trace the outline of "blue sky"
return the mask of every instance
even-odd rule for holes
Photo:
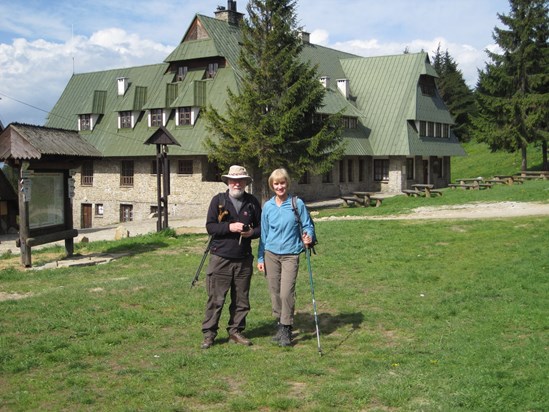
[[[15,122],[43,125],[47,115],[63,91],[73,72],[79,73],[162,62],[179,42],[196,13],[212,16],[218,5],[227,6],[227,0],[115,0],[14,0],[0,2],[0,120],[5,125]],[[311,42],[365,56],[400,54],[406,48],[411,52],[426,51],[432,54],[439,44],[452,55],[470,86],[474,87],[477,77],[477,68],[483,68],[487,58],[484,50],[495,48],[492,36],[494,26],[503,27],[496,13],[509,14],[509,0],[344,0],[297,0],[297,14],[299,25],[311,34]],[[237,0],[238,11],[245,13],[247,1]]]

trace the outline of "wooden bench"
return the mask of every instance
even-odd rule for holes
[[[439,190],[430,190],[431,195],[437,195],[442,196],[443,193]]]
[[[381,197],[372,196],[369,198],[373,201],[375,201],[375,207],[380,207],[382,204],[383,198]]]
[[[482,189],[490,189],[492,186],[492,184],[488,183],[480,183],[477,185],[479,190]]]
[[[345,202],[347,206],[352,205],[355,203],[358,203],[364,205],[364,199],[361,199],[355,196],[341,196],[340,198]]]
[[[479,188],[480,187],[476,184],[457,184],[455,185],[458,189],[459,188],[466,190],[470,189],[474,190]]]
[[[509,183],[505,180],[498,179],[495,179],[491,180],[487,180],[484,182],[491,184],[507,184]]]
[[[410,196],[417,197],[421,195],[422,193],[418,191],[414,190],[405,189],[401,191],[406,194],[406,195],[410,197]]]

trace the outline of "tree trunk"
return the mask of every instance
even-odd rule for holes
[[[548,145],[547,140],[543,140],[542,143],[542,170],[547,171],[549,170],[548,165],[547,153],[548,151]]]
[[[522,159],[521,166],[521,171],[526,171],[527,169],[527,145],[524,143],[522,143],[521,148],[521,155]]]

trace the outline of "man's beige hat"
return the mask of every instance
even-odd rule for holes
[[[247,170],[243,167],[238,165],[234,165],[230,167],[228,174],[224,175],[221,176],[221,180],[225,183],[228,184],[228,179],[245,179],[246,181],[246,185],[250,184],[253,180],[248,174]]]

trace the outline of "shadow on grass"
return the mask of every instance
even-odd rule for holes
[[[344,342],[359,328],[364,319],[363,313],[357,312],[355,313],[342,313],[335,315],[324,313],[319,314],[318,317],[320,336],[329,335],[348,324],[351,328],[342,338],[337,347]],[[316,322],[312,313],[301,312],[297,312],[294,318],[294,330],[299,330],[297,336],[294,332],[294,343],[315,339],[316,341]],[[253,328],[246,331],[246,337],[253,338],[271,336],[276,332],[276,325],[273,320],[272,322],[265,322]]]

